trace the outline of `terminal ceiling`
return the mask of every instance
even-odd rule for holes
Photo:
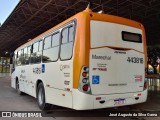
[[[66,19],[75,14],[85,9],[88,3],[88,0],[21,0],[9,17],[7,19],[4,24],[0,27],[0,55],[4,55],[6,51],[11,52],[12,52],[19,46],[50,28],[61,22]],[[105,14],[109,14],[123,17],[131,19],[140,22],[144,25],[146,29],[147,39],[147,44],[149,45],[153,45],[160,44],[159,39],[160,41],[160,0],[89,0],[93,2],[92,3],[91,9],[95,12],[97,12],[101,10],[103,10]]]

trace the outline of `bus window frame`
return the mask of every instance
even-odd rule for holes
[[[23,50],[23,58],[22,61],[24,62],[26,56],[25,55],[25,51],[24,50],[29,48],[27,47],[29,46],[26,46],[20,50],[24,49]],[[24,64],[23,62],[22,66],[28,65],[29,64]]]
[[[75,18],[74,20],[73,20],[68,24],[64,27],[62,28],[61,33],[61,38],[60,49],[59,58],[60,56],[60,61],[64,61],[71,60],[73,56],[73,52],[75,39],[76,33],[76,29],[77,23]],[[68,28],[68,31],[70,26],[71,26],[75,27],[73,29],[74,32],[72,33],[74,34],[73,37],[73,41],[69,41],[69,34],[68,35],[68,42],[67,43],[63,43],[65,44],[73,42],[72,50],[72,54],[70,58],[66,59],[62,59],[61,56],[61,45],[63,45],[62,42],[62,33],[64,29]],[[69,33],[69,31],[67,32]]]
[[[42,47],[43,45],[42,49],[42,53],[41,62],[44,63],[57,62],[59,58],[60,46],[61,38],[61,30],[59,29],[55,29],[52,33],[48,34],[46,34],[48,35],[43,38],[43,43]],[[53,49],[51,48],[57,47],[59,46],[58,55],[57,59],[53,61],[43,61],[44,50]],[[60,34],[59,37],[59,45],[57,46],[52,46],[53,39],[53,35],[57,34],[58,32]],[[50,48],[44,49],[44,44],[45,46],[44,42],[45,44],[45,38],[49,37],[50,35],[51,37],[51,44]]]
[[[45,39],[49,37],[51,37],[51,46],[52,44],[52,34],[50,34],[46,36],[43,38],[43,46],[42,44],[43,48],[42,46],[42,51],[45,50],[52,48],[52,46],[49,47],[44,49],[45,43]]]
[[[22,66],[22,64],[18,64],[18,62],[21,56],[21,49],[17,51],[16,62],[16,66]],[[21,61],[20,60],[20,62],[21,62]]]
[[[27,50],[29,46],[31,46],[30,54],[29,59],[29,64],[33,65],[34,64],[38,64],[42,63],[42,57],[43,45],[44,45],[43,42],[45,40],[41,39],[38,39],[40,40],[37,40],[30,45],[28,45],[27,48]],[[41,58],[40,62],[34,63],[31,62],[31,60],[32,54],[37,53],[37,52],[41,52],[41,56],[40,60]],[[35,44],[38,43],[38,51],[34,52],[33,53],[34,45]],[[40,51],[39,50],[40,41],[42,41],[42,50]]]
[[[75,36],[76,32],[77,21],[78,20],[74,19],[57,28],[50,33],[49,33],[45,36],[43,38],[43,43],[42,56],[43,58],[43,51],[47,49],[44,49],[44,41],[46,37],[51,36],[52,36],[57,33],[59,32],[60,33],[60,37],[59,40],[60,38],[59,43],[60,41],[59,45],[59,49],[58,56],[57,60],[53,61],[49,61],[45,62],[42,60],[42,63],[44,63],[57,62],[60,58],[60,61],[64,61],[72,59],[73,55],[73,51],[75,38],[76,34]],[[73,42],[72,55],[70,59],[68,59],[62,60],[60,56],[61,51],[62,37],[62,30],[67,27],[71,26],[72,24],[74,27],[74,38],[72,42]],[[51,38],[51,48],[52,48],[56,46],[52,46],[52,37]]]
[[[38,52],[43,51],[43,40],[41,39],[37,42],[39,42],[38,47]],[[40,43],[42,44],[41,48],[42,47],[40,51]]]
[[[27,55],[28,53],[28,48],[30,48],[29,53],[30,51],[28,58],[29,56],[29,64],[26,65],[30,65],[31,64],[30,60],[31,62],[31,54],[32,48],[32,44],[29,44],[27,47]]]
[[[59,30],[55,32],[51,35],[51,48],[54,47],[60,46],[61,42],[60,39],[61,41],[61,30]],[[59,33],[59,45],[55,46],[53,46],[53,36]]]

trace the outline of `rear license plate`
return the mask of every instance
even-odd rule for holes
[[[125,104],[125,99],[118,99],[114,100],[114,105],[120,105]]]

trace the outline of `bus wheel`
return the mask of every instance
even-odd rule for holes
[[[49,110],[51,106],[50,104],[45,103],[45,93],[43,83],[39,83],[37,90],[37,99],[38,105],[41,110]]]
[[[16,88],[17,92],[19,95],[23,95],[23,92],[20,91],[19,86],[19,80],[17,78],[16,83]]]

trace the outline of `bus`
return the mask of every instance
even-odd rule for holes
[[[41,110],[45,110],[49,109],[51,105],[61,106],[78,110],[100,109],[103,108],[113,107],[129,105],[146,102],[147,96],[147,82],[145,78],[146,58],[146,40],[144,27],[141,23],[121,17],[98,13],[93,12],[91,9],[87,8],[84,11],[80,12],[45,32],[21,46],[14,51],[12,75],[11,76],[11,86],[16,89],[19,94],[26,93],[36,98],[38,105]]]

